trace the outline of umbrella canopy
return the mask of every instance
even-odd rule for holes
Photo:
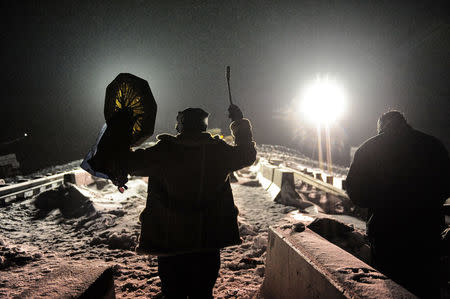
[[[132,119],[131,145],[136,147],[153,134],[154,130],[157,109],[157,105],[147,81],[134,75],[127,73],[120,73],[106,88],[104,111],[105,120],[108,122],[117,112],[125,110],[131,115]]]

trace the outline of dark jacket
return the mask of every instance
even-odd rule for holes
[[[156,145],[144,150],[137,150],[129,155],[129,173],[149,177],[147,205],[140,217],[142,225],[138,251],[161,255],[220,248],[241,243],[239,235],[237,220],[238,211],[234,203],[229,178],[231,172],[250,165],[256,160],[256,152],[252,138],[250,122],[246,118],[232,123],[230,127],[235,138],[235,146],[229,145],[219,138],[213,137],[208,133],[184,133],[174,136],[165,134],[158,136],[159,140]]]
[[[395,240],[406,239],[424,240],[429,239],[437,242],[444,223],[443,204],[450,195],[450,163],[448,152],[439,140],[405,125],[397,130],[383,133],[371,138],[362,144],[356,152],[347,177],[347,191],[350,198],[355,204],[361,207],[369,208],[368,234],[371,239],[382,238]]]

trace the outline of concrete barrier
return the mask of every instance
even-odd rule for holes
[[[316,188],[326,192],[327,193],[333,194],[339,196],[341,196],[348,199],[348,196],[345,191],[325,182],[322,180],[315,179],[314,176],[307,173],[300,172],[293,169],[287,168],[289,170],[293,171],[296,180],[298,180],[304,183],[309,184],[315,187]],[[337,181],[335,177],[333,181]]]
[[[274,170],[278,167],[265,163],[261,163],[260,166],[260,170],[258,174],[258,179],[264,189],[268,189],[271,185],[273,181],[274,175]]]
[[[268,164],[262,163],[260,166],[260,171],[258,175],[261,185],[270,193],[271,197],[275,202],[280,203],[286,205],[293,206],[301,208],[306,208],[312,205],[311,203],[305,202],[299,194],[295,189],[294,173],[290,170],[279,168],[275,166]]]
[[[24,182],[16,183],[11,185],[5,186],[0,187],[0,206],[8,205],[14,202],[29,198],[45,191],[57,188],[64,183],[64,177],[71,172],[64,172],[66,173],[53,175],[36,179],[29,180]]]
[[[313,205],[310,203],[306,203],[295,189],[294,173],[289,170],[276,168],[274,174],[273,187],[272,185],[273,190],[269,190],[275,202],[280,203],[286,205],[293,206],[301,208],[305,208]]]
[[[334,177],[332,176],[327,175],[326,178],[326,183],[331,184],[329,185],[334,185]]]
[[[266,260],[265,278],[261,290],[261,296],[266,299],[277,298],[277,299],[314,298],[417,298],[405,289],[357,258],[308,229],[302,232],[298,233],[291,230],[271,227],[269,231],[269,243]]]
[[[290,168],[281,168],[265,163],[260,163],[258,178],[262,186],[270,193],[271,197],[275,202],[304,209],[308,208],[314,204],[320,207],[325,213],[334,214],[342,214],[359,217],[363,219],[359,209],[355,213],[355,207],[344,190],[336,187],[335,184],[340,184],[342,180],[332,176],[325,176],[326,182],[323,181],[324,178],[322,173],[316,173],[311,175],[300,172]],[[312,187],[316,188],[318,192],[311,193],[310,191]],[[297,192],[295,184],[302,183]]]
[[[93,176],[89,173],[81,169],[80,170],[76,170],[70,173],[64,175],[64,182],[69,182],[78,185],[89,185],[95,183],[95,180]]]
[[[111,268],[102,266],[94,266],[72,265],[66,264],[61,266],[38,281],[19,295],[18,298],[93,298],[105,298],[103,299],[115,298],[115,294],[113,276],[113,272]]]
[[[272,200],[274,200],[278,197],[279,198],[280,197],[281,189],[283,183],[283,179],[286,180],[288,175],[289,174],[283,175],[286,173],[281,169],[276,167],[273,171],[272,183],[268,189],[266,190],[270,193]],[[286,189],[287,185],[286,183],[284,188]]]

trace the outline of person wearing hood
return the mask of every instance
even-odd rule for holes
[[[439,298],[440,286],[439,266],[440,262],[440,235],[444,228],[443,204],[450,195],[450,161],[448,153],[443,144],[436,138],[414,129],[408,124],[403,114],[398,111],[389,111],[380,117],[377,124],[378,134],[364,142],[356,152],[346,180],[348,196],[356,205],[368,209],[367,234],[371,245],[372,261],[374,267],[421,298]]]
[[[132,175],[149,176],[147,205],[140,216],[141,232],[136,250],[138,253],[158,255],[158,270],[161,281],[162,294],[167,298],[212,298],[212,292],[220,266],[220,248],[241,244],[237,220],[238,210],[234,203],[229,177],[232,172],[252,164],[256,158],[256,152],[249,120],[245,119],[240,109],[232,104],[228,110],[232,122],[230,126],[235,145],[230,145],[217,136],[213,137],[206,131],[208,123],[208,113],[199,108],[188,108],[178,113],[176,128],[178,135],[161,134],[157,137],[158,141],[154,146],[143,150],[130,151],[126,160],[127,172]]]

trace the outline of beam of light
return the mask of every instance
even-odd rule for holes
[[[332,123],[341,117],[345,110],[345,93],[343,88],[334,80],[327,77],[318,77],[311,85],[305,88],[301,98],[301,110],[306,118],[318,124],[328,124]]]
[[[333,170],[332,169],[332,163],[331,146],[331,142],[329,125],[326,125],[325,129],[326,139],[327,160],[327,164],[328,172],[332,174]]]
[[[307,119],[315,123],[317,130],[318,154],[319,165],[321,169],[323,169],[322,146],[322,125],[325,129],[326,156],[328,172],[332,173],[332,157],[330,131],[330,125],[338,119],[344,114],[346,106],[345,95],[344,89],[335,80],[326,76],[324,77],[319,77],[308,86],[304,90],[299,101],[301,111],[305,117]]]
[[[317,126],[317,132],[318,150],[318,155],[319,165],[320,169],[323,169],[323,158],[322,149],[321,132],[321,127],[319,123]]]

